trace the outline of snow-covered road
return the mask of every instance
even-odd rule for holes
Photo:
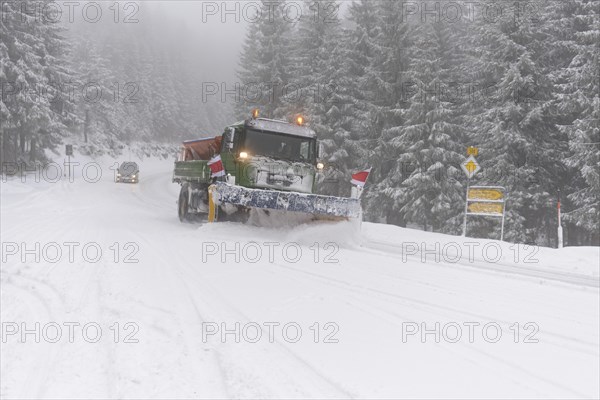
[[[43,182],[11,180],[2,183],[1,206],[2,263],[1,272],[1,318],[2,326],[0,395],[4,398],[302,398],[381,397],[526,398],[600,398],[600,343],[599,252],[597,248],[544,249],[428,233],[384,225],[364,223],[358,232],[348,223],[302,225],[294,228],[262,228],[229,223],[181,225],[176,215],[177,185],[171,183],[171,162],[148,161],[142,164],[140,185],[114,184],[106,166],[101,180],[92,184],[76,175],[75,181]]]

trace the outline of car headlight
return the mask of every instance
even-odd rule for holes
[[[318,164],[317,162],[316,168],[319,170],[323,170],[324,168],[324,164],[320,162]]]

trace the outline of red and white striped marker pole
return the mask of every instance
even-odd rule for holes
[[[558,200],[557,204],[558,222],[558,248],[563,248],[563,230],[561,220],[561,207],[560,194],[560,190],[558,190]]]

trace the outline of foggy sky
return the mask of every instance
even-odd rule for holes
[[[238,68],[239,56],[249,23],[250,24],[252,8],[251,3],[259,5],[260,1],[226,1],[163,0],[155,1],[151,0],[147,2],[182,23],[191,31],[193,36],[191,42],[202,55],[201,60],[204,79],[218,82],[225,81],[231,83],[238,81],[235,73]],[[341,2],[339,16],[344,15],[350,2]],[[303,4],[303,0],[291,0],[292,3]]]

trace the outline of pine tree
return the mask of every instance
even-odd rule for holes
[[[512,242],[549,244],[549,236],[552,232],[550,219],[554,216],[554,199],[558,188],[562,185],[561,178],[565,176],[565,167],[563,160],[566,149],[566,140],[556,127],[556,120],[552,114],[552,97],[555,89],[537,61],[544,55],[547,36],[541,28],[545,20],[515,19],[504,18],[495,23],[483,22],[478,36],[481,40],[478,70],[482,76],[494,83],[492,96],[488,95],[475,98],[476,102],[485,102],[481,113],[475,120],[479,130],[480,158],[484,173],[479,182],[505,186],[507,194],[505,238]]]
[[[43,149],[52,149],[59,143],[68,125],[75,122],[72,103],[68,87],[70,71],[64,67],[67,63],[67,46],[61,26],[39,14],[42,4],[37,1],[24,1],[2,3],[2,17],[0,23],[0,56],[1,62],[0,81],[3,91],[0,107],[0,115],[2,120],[1,139],[2,150],[0,156],[2,161],[31,161],[45,159]]]
[[[565,213],[565,220],[587,232],[588,238],[585,243],[598,243],[600,236],[598,229],[600,221],[600,83],[598,70],[600,49],[600,3],[584,0],[569,1],[553,4],[552,22],[550,31],[558,44],[552,55],[554,63],[553,77],[560,90],[555,96],[558,111],[561,116],[560,129],[568,135],[570,154],[566,163],[575,170],[576,174],[570,187],[568,199],[572,201],[573,208]]]
[[[262,10],[262,17],[256,22],[251,23],[241,57],[240,69],[238,73],[242,95],[242,103],[236,108],[241,117],[248,115],[251,108],[259,108],[262,115],[272,118],[285,118],[285,105],[282,101],[284,90],[290,86],[292,65],[291,56],[291,40],[293,29],[293,25],[288,18],[284,17],[285,0],[261,0]]]
[[[77,113],[81,121],[81,133],[85,143],[92,141],[98,142],[104,139],[104,134],[111,131],[113,127],[110,122],[114,117],[114,102],[111,98],[113,89],[109,86],[115,80],[110,69],[108,61],[100,55],[98,45],[84,30],[72,35],[73,50],[71,56],[71,63],[77,72],[77,78],[73,82],[77,95],[75,99]],[[99,138],[94,137],[101,133]]]
[[[348,149],[351,138],[343,117],[349,110],[351,103],[347,98],[347,88],[350,83],[347,66],[348,58],[343,44],[341,23],[335,10],[339,8],[339,3],[328,0],[311,1],[305,0],[303,16],[299,23],[297,31],[292,42],[292,53],[291,86],[294,90],[290,91],[283,99],[283,105],[280,109],[280,114],[287,115],[301,114],[305,116],[308,125],[317,132],[323,151],[320,157],[327,165],[319,189],[322,193],[341,195],[350,193],[347,175],[349,158]]]
[[[402,3],[381,1],[375,10],[378,28],[374,30],[375,37],[372,41],[373,57],[365,85],[371,89],[369,108],[371,130],[369,135],[362,140],[370,155],[368,164],[374,168],[370,178],[371,184],[366,193],[367,203],[367,217],[376,220],[383,217],[386,221],[400,225],[405,225],[404,217],[394,205],[397,199],[393,196],[402,181],[402,177],[396,174],[396,169],[402,168],[398,165],[401,151],[396,142],[403,124],[403,114],[408,104],[404,95],[406,76],[409,69],[410,59],[409,52],[413,41],[410,37],[413,33],[414,27],[402,19]]]
[[[342,37],[338,39],[337,34],[332,36],[331,42],[334,48],[331,52],[330,69],[332,86],[336,92],[332,94],[332,106],[327,113],[333,126],[324,136],[323,144],[324,152],[323,156],[330,163],[324,184],[328,189],[327,194],[349,196],[350,186],[349,181],[351,172],[368,167],[371,160],[369,141],[376,137],[372,120],[372,107],[376,94],[370,84],[373,80],[374,67],[377,50],[375,41],[377,36],[378,22],[374,6],[377,2],[369,2],[362,0],[351,4],[348,11],[350,27],[342,30]]]
[[[405,223],[418,224],[425,229],[448,230],[456,226],[456,220],[461,211],[463,187],[458,180],[458,168],[461,161],[460,152],[463,139],[461,135],[465,129],[462,125],[455,106],[443,90],[455,77],[457,64],[453,53],[451,27],[437,23],[420,25],[412,31],[420,38],[410,48],[410,61],[407,72],[400,71],[396,83],[402,79],[408,106],[403,106],[400,98],[395,98],[386,110],[403,123],[386,128],[382,147],[387,154],[396,154],[397,159],[387,175],[377,187],[379,199],[388,198],[388,221],[393,214],[403,217]]]

